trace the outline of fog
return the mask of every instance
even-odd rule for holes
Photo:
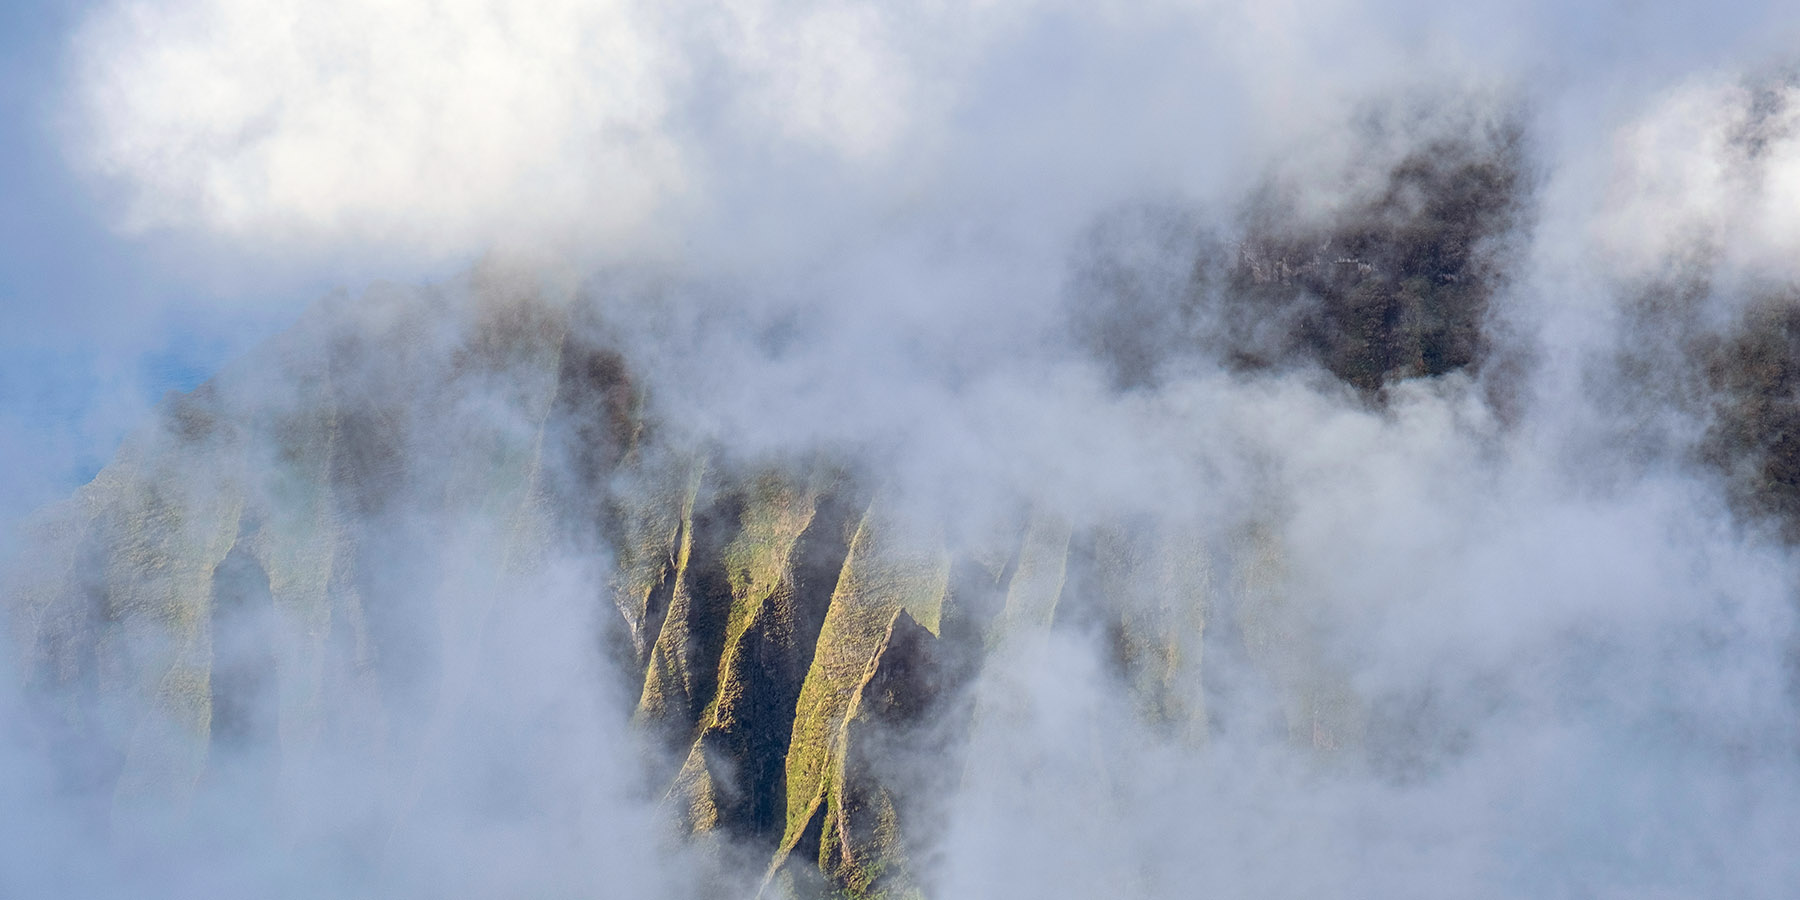
[[[699,731],[668,742],[655,680],[654,566],[734,553],[707,516],[788,538],[776,576],[733,562],[732,578],[787,578],[804,602],[813,552],[846,574],[811,633],[835,636],[859,585],[896,597],[933,640],[927,713],[910,711],[903,684],[833,747],[874,770],[903,830],[905,880],[835,890],[935,897],[1784,897],[1800,879],[1800,689],[1794,548],[1800,529],[1791,429],[1800,426],[1800,89],[1790,52],[1800,15],[1770,3],[1689,11],[1604,4],[930,2],[906,11],[877,3],[143,0],[98,4],[69,35],[56,100],[68,165],[128,240],[202,242],[242,279],[266,267],[275,299],[323,278],[343,285],[190,393],[115,415],[133,434],[93,483],[26,519],[3,586],[12,637],[0,652],[0,892],[12,896],[692,897],[810,895],[780,869],[797,832],[791,800],[694,834],[679,775],[687,755],[751,784]],[[795,678],[784,704],[840,703]],[[840,547],[810,530],[837,515]]]

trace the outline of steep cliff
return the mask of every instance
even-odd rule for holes
[[[370,833],[404,832],[434,789],[414,761],[461,738],[460,711],[485,688],[484,647],[549,570],[581,573],[604,677],[617,679],[643,742],[642,780],[667,821],[729,873],[711,889],[794,896],[926,896],[951,796],[967,780],[1030,765],[994,755],[1017,716],[1004,665],[1065,640],[1092,641],[1150,731],[1187,748],[1205,748],[1212,730],[1206,659],[1219,648],[1248,662],[1278,711],[1288,745],[1322,760],[1358,754],[1369,718],[1353,683],[1320,649],[1304,586],[1289,583],[1278,504],[1217,523],[1176,515],[1094,513],[1026,496],[979,539],[893,494],[894,475],[842,448],[759,455],[685,439],[651,412],[650,387],[591,299],[483,270],[463,284],[432,290],[379,289],[355,302],[332,302],[194,392],[167,398],[156,421],[71,500],[43,513],[7,600],[32,690],[54,709],[68,745],[97,748],[115,819],[181,819],[210,782],[226,778],[280,816],[330,754],[354,753],[386,773]],[[1504,136],[1404,158],[1367,202],[1324,223],[1282,230],[1259,208],[1235,251],[1201,242],[1198,263],[1162,295],[1131,298],[1211,321],[1180,346],[1119,341],[1117,311],[1073,324],[1125,388],[1143,384],[1179,354],[1215,353],[1245,374],[1310,360],[1369,399],[1397,381],[1476,367],[1485,353],[1486,306],[1499,287],[1494,245],[1517,221],[1517,146]],[[1731,446],[1777,439],[1720,432]]]

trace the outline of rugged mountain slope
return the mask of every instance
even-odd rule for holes
[[[1071,639],[1095,641],[1138,718],[1166,741],[1203,748],[1218,728],[1209,660],[1222,653],[1252,670],[1287,745],[1325,764],[1405,751],[1396,726],[1323,650],[1305,588],[1290,577],[1278,504],[1223,523],[1154,516],[1087,515],[1027,496],[979,540],[895,496],[891,474],[840,448],[762,457],[687,441],[654,414],[652,379],[611,336],[596,303],[487,271],[442,291],[378,290],[354,303],[329,304],[192,394],[169,398],[158,420],[71,500],[46,512],[6,597],[30,682],[122,822],[205,814],[195,803],[217,782],[259,798],[274,824],[335,755],[354,754],[385,773],[371,833],[405,831],[436,788],[416,762],[464,735],[463,709],[488,686],[493,633],[557,572],[577,572],[592,643],[643,741],[642,783],[666,820],[719,865],[715,890],[801,896],[927,896],[950,797],[974,773],[1026,762],[988,758],[1017,715],[998,663]],[[1256,207],[1235,246],[1195,238],[1176,277],[1161,282],[1117,259],[1090,272],[1091,311],[1074,317],[1080,346],[1111,369],[1121,392],[1143,389],[1193,359],[1212,358],[1247,378],[1306,366],[1335,378],[1347,402],[1377,409],[1395,383],[1480,367],[1489,357],[1489,307],[1504,286],[1499,249],[1521,222],[1523,175],[1515,136],[1407,155],[1361,203],[1284,227],[1275,207]],[[1759,306],[1742,327],[1684,352],[1693,384],[1709,384],[1714,425],[1699,448],[1739,485],[1747,507],[1793,517],[1794,304]]]
[[[38,546],[8,598],[35,692],[58,707],[69,747],[101,747],[116,816],[161,815],[184,808],[218,770],[249,765],[269,804],[328,748],[358,747],[393,773],[388,827],[402,827],[423,788],[408,759],[450,737],[457,707],[478,685],[484,635],[549,559],[585,554],[609,563],[593,608],[606,614],[598,641],[637,690],[634,718],[657,745],[649,774],[669,818],[732,853],[760,846],[770,892],[904,895],[923,889],[908,863],[927,844],[969,729],[1005,713],[973,705],[966,690],[986,653],[1058,627],[1102,629],[1146,714],[1199,742],[1207,731],[1198,687],[1200,643],[1214,588],[1207,551],[1150,527],[1076,530],[1054,510],[1032,514],[990,547],[950,547],[938,530],[890,514],[878,480],[823,458],[748,466],[715,452],[657,446],[639,417],[637,392],[616,356],[586,342],[568,307],[478,283],[465,306],[442,297],[379,296],[356,311],[328,310],[191,395],[170,398],[158,427],[138,436],[94,482],[40,518]],[[1247,632],[1268,660],[1293,657],[1304,638],[1265,624],[1278,587],[1244,575]],[[1321,731],[1296,719],[1294,734],[1323,749],[1350,737]],[[1280,554],[1262,538],[1257,559]]]

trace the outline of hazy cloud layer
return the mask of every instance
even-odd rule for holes
[[[638,377],[660,440],[746,466],[831,453],[872,471],[897,510],[972,545],[1036,510],[1077,531],[1143,520],[1219,552],[1215,614],[1207,623],[1208,670],[1184,700],[1210,710],[1203,749],[1142,727],[1106,666],[1101,637],[1075,629],[1022,637],[995,650],[969,701],[1010,712],[970,738],[977,759],[948,799],[947,840],[920,865],[944,897],[1194,896],[1779,897],[1793,882],[1800,772],[1795,765],[1793,548],[1732,503],[1699,449],[1730,405],[1696,359],[1699,338],[1735,339],[1745,310],[1800,273],[1800,89],[1778,53],[1796,14],[1747,4],[1702,15],[1611,6],[1389,3],[729,2],[139,0],[103,5],[72,39],[71,158],[118,193],[124,228],[211,241],[249,258],[308,261],[353,252],[406,270],[486,256],[469,279],[337,299],[333,325],[379,349],[334,370],[331,389],[416,441],[392,515],[352,515],[332,527],[421,552],[368,555],[369,607],[449,662],[391,663],[437,698],[399,728],[416,754],[376,765],[326,738],[285,784],[289,835],[205,833],[97,850],[112,791],[31,789],[48,743],[0,740],[0,799],[43,808],[52,826],[0,852],[30,886],[50,883],[72,858],[151,873],[171,896],[222,895],[280,882],[376,896],[547,892],[686,897],[709,862],[670,848],[626,767],[644,751],[589,640],[610,548],[562,558],[498,588],[490,523],[445,512],[462,472],[437,451],[535,434],[555,369],[498,367],[484,380],[414,383],[481,342],[483,302],[520,293],[584,320]],[[1431,200],[1406,166],[1461,153],[1518,161],[1506,223],[1477,249],[1500,270],[1474,318],[1485,335],[1480,365],[1368,390],[1304,332],[1329,288],[1381,263],[1314,238],[1405,227]],[[1368,733],[1404,736],[1341,760],[1303,750],[1281,694],[1322,671],[1363,698]],[[230,402],[288,415],[301,382],[244,361]],[[208,786],[201,823],[251,819],[227,782]],[[1132,380],[1108,368],[1112,327],[1144,335]],[[1278,547],[1281,599],[1256,597],[1260,547]],[[1254,660],[1260,627],[1294,638],[1284,657]],[[250,431],[245,459],[279,459],[283,441]],[[1234,321],[1229,298],[1266,288],[1267,303]],[[370,837],[394,807],[418,829]],[[294,860],[291,835],[337,855]],[[1486,276],[1476,264],[1415,292]]]
[[[201,230],[255,246],[373,241],[395,252],[427,255],[550,244],[565,252],[641,247],[710,230],[716,242],[747,228],[813,226],[813,215],[852,215],[858,228],[969,198],[1059,212],[1128,191],[1217,191],[1249,173],[1280,140],[1329,134],[1351,105],[1381,88],[1492,80],[1523,23],[1492,11],[1448,16],[1408,6],[1237,4],[1076,4],[1014,0],[896,7],[866,2],[673,4],[623,2],[294,3],[181,1],[109,4],[92,16],[74,42],[76,157],[123,188],[128,228]]]

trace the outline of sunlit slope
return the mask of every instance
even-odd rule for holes
[[[748,466],[719,451],[649,444],[626,373],[571,329],[567,306],[478,284],[462,301],[396,292],[349,314],[329,307],[191,395],[169,398],[161,418],[73,499],[39,516],[37,551],[12,597],[33,688],[54,701],[72,739],[105,748],[117,816],[181,816],[214,769],[247,760],[265,770],[256,785],[275,809],[323,755],[357,748],[392,774],[383,813],[402,828],[426,788],[410,762],[447,742],[460,704],[482,678],[482,640],[540,568],[577,556],[599,573],[590,604],[602,627],[593,645],[636,697],[634,718],[648,739],[647,775],[670,820],[727,848],[764,847],[767,890],[905,893],[922,889],[908,865],[938,831],[942,796],[957,785],[970,729],[1005,718],[968,695],[988,653],[1060,627],[1109,634],[1121,676],[1139,693],[1144,714],[1197,741],[1206,733],[1197,664],[1212,584],[1206,552],[1171,533],[1072,527],[1054,512],[1032,513],[987,547],[950,547],[939,528],[893,513],[877,478],[825,457]],[[915,843],[908,817],[926,819]]]
[[[327,304],[193,393],[172,397],[93,482],[41,516],[7,597],[29,684],[126,827],[205,816],[209,791],[254,792],[273,828],[346,758],[381,773],[366,819],[372,856],[431,809],[432,759],[455,753],[496,676],[491,644],[532,595],[555,590],[576,598],[568,621],[599,663],[570,675],[641,739],[634,758],[605,761],[640,778],[642,796],[697,855],[716,863],[718,890],[779,896],[927,896],[957,800],[1041,790],[1061,772],[1081,803],[1110,804],[1116,749],[1099,718],[1058,723],[1081,747],[1030,747],[1015,738],[1047,710],[1044,676],[1090,652],[1146,739],[1204,754],[1230,723],[1323,772],[1407,757],[1411,711],[1384,710],[1351,676],[1356,651],[1325,635],[1333,584],[1292,552],[1291,498],[1246,477],[1241,509],[1209,519],[1180,502],[1126,513],[1020,489],[984,505],[979,528],[911,495],[880,454],[851,444],[750,452],[658,416],[656,371],[619,343],[597,298],[486,270],[441,290],[382,289]],[[1391,412],[1397,385],[1451,377],[1504,425],[1516,382],[1492,329],[1527,191],[1517,134],[1499,127],[1492,135],[1405,155],[1357,202],[1302,214],[1275,188],[1249,206],[1239,235],[1195,237],[1159,295],[1142,265],[1101,253],[1077,266],[1085,305],[1070,320],[1070,345],[1124,400],[1205,370],[1238,386],[1285,381],[1370,421]],[[1664,442],[1705,464],[1749,520],[1793,532],[1799,446],[1792,438],[1800,342],[1792,293],[1773,289],[1725,320],[1621,354],[1625,368],[1662,369],[1630,403],[1688,405],[1691,442]],[[1705,286],[1648,285],[1645,306],[1697,305]],[[1204,472],[1171,489],[1209,490]]]

